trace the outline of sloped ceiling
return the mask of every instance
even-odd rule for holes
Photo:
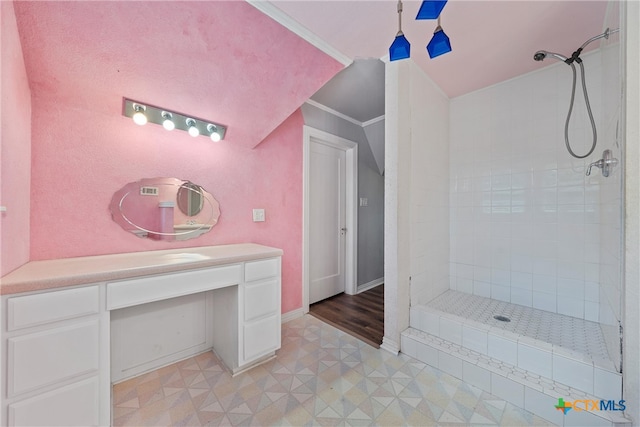
[[[602,32],[607,2],[596,0],[508,0],[496,1],[474,0],[449,0],[441,13],[441,23],[452,44],[452,52],[430,60],[425,48],[437,25],[435,20],[415,20],[421,1],[403,0],[403,31],[411,44],[411,57],[449,97],[455,97],[523,74],[548,65],[550,61],[536,62],[532,59],[535,52],[542,49],[561,53],[568,56],[590,38]],[[304,1],[272,0],[271,4],[327,43],[333,48],[350,58],[385,58],[398,29],[397,12],[397,0],[361,0],[339,1],[313,0]],[[593,43],[586,50],[596,49],[599,44]]]
[[[378,59],[356,59],[352,64],[340,72],[312,96],[312,100],[348,116],[360,122],[366,122],[384,115],[385,105],[385,67],[383,62]]]
[[[17,1],[14,6],[33,100],[44,98],[80,109],[87,109],[109,115],[121,115],[123,97],[129,98],[228,125],[225,141],[249,147],[257,145],[305,101],[344,66],[243,1],[166,2],[162,1],[79,1],[65,2]]]
[[[332,58],[244,1],[211,1],[193,2],[171,1],[78,1],[66,2],[16,1],[15,10],[33,99],[47,98],[82,109],[90,109],[105,114],[120,114],[123,96],[228,125],[227,141],[253,148],[345,66]],[[606,1],[483,1],[449,0],[442,14],[442,24],[451,39],[454,51],[430,61],[424,48],[435,26],[434,21],[415,21],[414,16],[421,2],[404,0],[403,30],[412,44],[412,57],[450,98],[499,82],[549,64],[532,61],[532,54],[540,48],[568,55],[587,39],[601,32],[606,6]],[[385,57],[397,30],[396,0],[278,1],[265,2],[283,12],[319,39],[352,60]],[[351,86],[347,81],[331,82],[343,93],[343,99],[324,103],[336,103],[332,108],[363,121],[372,119],[382,102],[370,92],[364,106],[353,107],[354,98],[344,89]],[[320,91],[316,97],[329,99]]]

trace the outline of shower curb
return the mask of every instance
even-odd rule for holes
[[[632,426],[631,421],[614,411],[571,411],[566,414],[554,408],[560,398],[566,401],[601,399],[549,378],[544,377],[438,337],[429,333],[410,327],[401,334],[401,348],[403,353],[479,388],[537,415],[557,425],[574,426]]]

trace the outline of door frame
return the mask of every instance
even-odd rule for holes
[[[345,246],[345,293],[352,295],[357,294],[357,183],[358,144],[354,142],[304,124],[303,129],[303,267],[302,281],[303,285],[302,295],[303,299],[303,313],[309,313],[309,285],[310,281],[309,260],[309,237],[310,181],[309,173],[310,157],[310,145],[313,140],[317,140],[324,144],[345,151],[346,175],[346,226],[347,230]]]

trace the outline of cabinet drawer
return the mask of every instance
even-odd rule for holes
[[[245,282],[253,281],[276,276],[280,275],[280,258],[274,258],[265,260],[250,262],[245,263]]]
[[[262,320],[245,325],[244,330],[244,361],[247,362],[262,356],[280,347],[280,316],[276,315]]]
[[[47,292],[38,294],[8,298],[7,303],[8,323],[6,328],[10,331],[62,320],[99,313],[99,286],[92,286],[58,291]]]
[[[99,370],[99,324],[96,320],[75,325],[52,329],[32,334],[25,335],[8,339],[8,393],[9,397],[71,378],[78,375]]]
[[[246,284],[244,292],[244,321],[251,321],[270,314],[275,314],[279,311],[280,291],[278,278],[266,281],[252,284]]]
[[[109,283],[107,285],[107,309],[110,310],[132,306],[210,290],[232,285],[240,285],[242,272],[241,264],[229,266],[187,271],[176,273]]]
[[[99,381],[97,376],[24,400],[8,405],[9,426],[97,426],[99,422]]]

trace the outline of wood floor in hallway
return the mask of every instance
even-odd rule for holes
[[[379,349],[384,333],[384,285],[380,285],[374,288],[356,295],[349,295],[342,293],[314,304],[310,305],[310,314],[319,319]]]

